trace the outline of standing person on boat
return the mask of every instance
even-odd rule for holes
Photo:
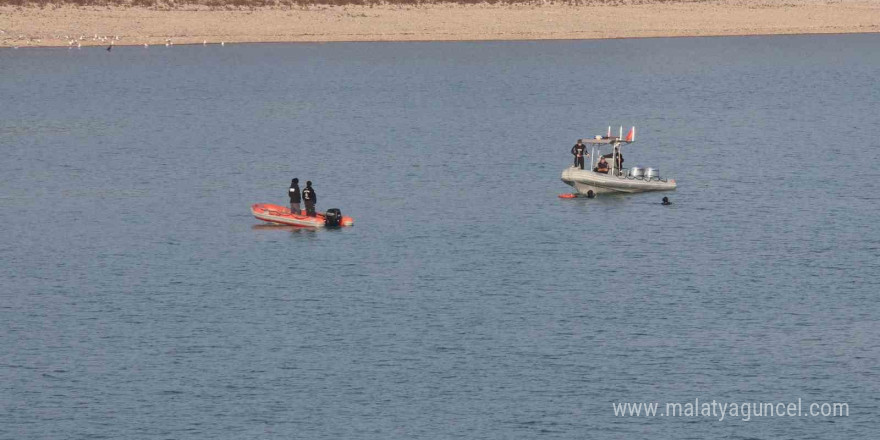
[[[306,211],[306,215],[310,217],[316,217],[315,206],[317,201],[317,197],[312,185],[312,181],[307,181],[306,187],[302,192],[302,197],[305,204]]]
[[[300,189],[298,185],[298,178],[294,178],[291,182],[289,189],[289,193],[290,205],[291,214],[297,215],[301,215],[301,205],[300,207],[301,198]]]
[[[572,147],[571,152],[574,156],[574,166],[577,167],[579,166],[582,171],[584,168],[584,156],[589,157],[589,153],[585,153],[586,147],[583,143],[583,139],[578,139],[576,144]]]

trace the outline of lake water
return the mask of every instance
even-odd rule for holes
[[[274,44],[252,45],[0,50],[0,437],[12,439],[83,438],[376,438],[656,438],[869,438],[877,432],[880,386],[880,165],[880,35],[799,36],[530,42]],[[575,139],[604,133],[608,125],[637,125],[637,142],[625,147],[626,165],[656,166],[679,183],[677,192],[565,200],[556,197],[571,190],[558,179]],[[849,417],[619,417],[612,407],[620,402],[694,402],[802,402],[846,402]],[[335,206],[356,219],[354,228],[315,231],[263,226],[248,211],[252,202],[284,203],[292,177],[314,181],[321,211]],[[675,204],[659,205],[664,194]]]

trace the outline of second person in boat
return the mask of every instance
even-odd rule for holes
[[[589,157],[589,153],[586,152],[586,147],[582,139],[578,139],[576,144],[572,147],[571,152],[574,157],[574,167],[579,167],[582,171],[584,168],[584,156]]]
[[[306,215],[310,217],[316,217],[315,206],[317,201],[317,197],[312,185],[312,181],[307,181],[306,187],[302,192],[302,197],[305,204],[306,211]]]
[[[606,173],[606,175],[609,171],[608,163],[604,157],[600,157],[600,158],[594,171],[601,173]]]

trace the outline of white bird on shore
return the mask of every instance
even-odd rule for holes
[[[148,43],[144,43],[144,47],[147,48],[149,47],[149,44]]]
[[[77,42],[77,48],[80,49],[81,49],[81,43],[79,42]]]
[[[204,40],[203,42],[203,46],[206,46],[207,44],[207,40]]]
[[[225,41],[223,42],[221,42],[221,46],[225,46]]]

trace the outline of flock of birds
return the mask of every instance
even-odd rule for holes
[[[94,34],[92,41],[93,45],[110,43],[106,49],[107,51],[111,51],[117,41],[120,41],[120,37],[117,34],[112,37],[104,35],[100,37],[98,34]],[[87,40],[86,35],[80,35],[78,38],[65,35],[63,39],[68,41],[68,49],[72,49],[74,48],[81,49],[82,45],[82,42]],[[171,38],[167,38],[164,44],[167,47],[175,45]],[[25,35],[18,35],[19,40],[25,39]],[[144,43],[143,47],[147,48],[150,47],[150,43]],[[202,44],[206,46],[210,43],[205,39]],[[43,40],[35,39],[31,41],[39,43]],[[225,41],[222,41],[218,44],[225,47]],[[0,30],[0,34],[5,34],[5,31]],[[12,47],[18,49],[18,44]]]

